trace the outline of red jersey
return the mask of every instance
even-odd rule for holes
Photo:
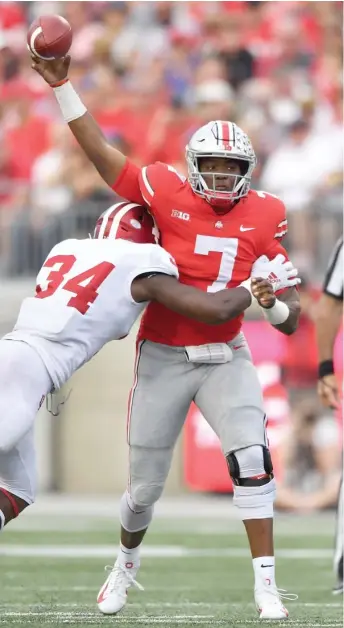
[[[288,232],[284,205],[279,199],[264,192],[251,191],[227,213],[223,215],[216,214],[209,203],[194,193],[189,183],[170,166],[157,162],[141,170],[128,161],[114,187],[115,191],[129,201],[147,205],[157,224],[160,234],[160,244],[175,258],[179,271],[179,280],[183,283],[210,292],[236,287],[250,276],[253,263],[264,253],[271,259],[279,253],[287,255],[279,240]],[[174,346],[196,345],[229,341],[239,333],[242,324],[243,314],[234,319],[220,325],[212,326],[188,318],[173,312],[153,301],[148,306],[143,317],[139,333],[139,340],[146,339],[151,341]]]

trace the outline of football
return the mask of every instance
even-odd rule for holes
[[[72,41],[72,30],[70,25],[66,19],[58,15],[46,15],[38,18],[32,23],[29,29],[27,37],[27,42],[28,48],[32,54],[42,59],[47,60],[58,59],[64,57],[69,51]]]

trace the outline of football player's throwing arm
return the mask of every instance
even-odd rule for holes
[[[67,77],[71,59],[69,55],[64,58],[47,61],[32,56],[32,68],[39,73],[48,84],[53,88],[64,118],[76,139],[101,176],[108,185],[112,186],[125,165],[126,157],[108,143],[99,127],[84,105]]]

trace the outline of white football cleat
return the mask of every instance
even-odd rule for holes
[[[256,608],[259,614],[260,619],[269,620],[283,620],[288,619],[289,614],[287,609],[284,606],[282,602],[282,598],[294,600],[299,597],[295,594],[288,594],[285,590],[279,589],[267,583],[266,584],[262,583],[260,586],[255,588],[254,596],[255,598]]]
[[[106,581],[100,590],[98,595],[97,602],[99,610],[104,614],[116,614],[120,612],[125,605],[127,600],[127,591],[132,586],[136,587],[140,590],[145,590],[140,584],[136,582],[135,577],[141,563],[128,562],[124,564],[120,564],[118,558],[114,566],[106,567],[105,570],[111,570],[109,575]]]

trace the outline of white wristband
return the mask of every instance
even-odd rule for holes
[[[267,321],[269,321],[272,325],[276,325],[284,323],[288,319],[290,312],[288,305],[280,300],[276,299],[275,304],[270,308],[261,308]]]
[[[69,79],[67,82],[60,86],[53,88],[54,92],[62,113],[64,120],[68,123],[84,115],[87,111],[87,109],[74,89]]]

